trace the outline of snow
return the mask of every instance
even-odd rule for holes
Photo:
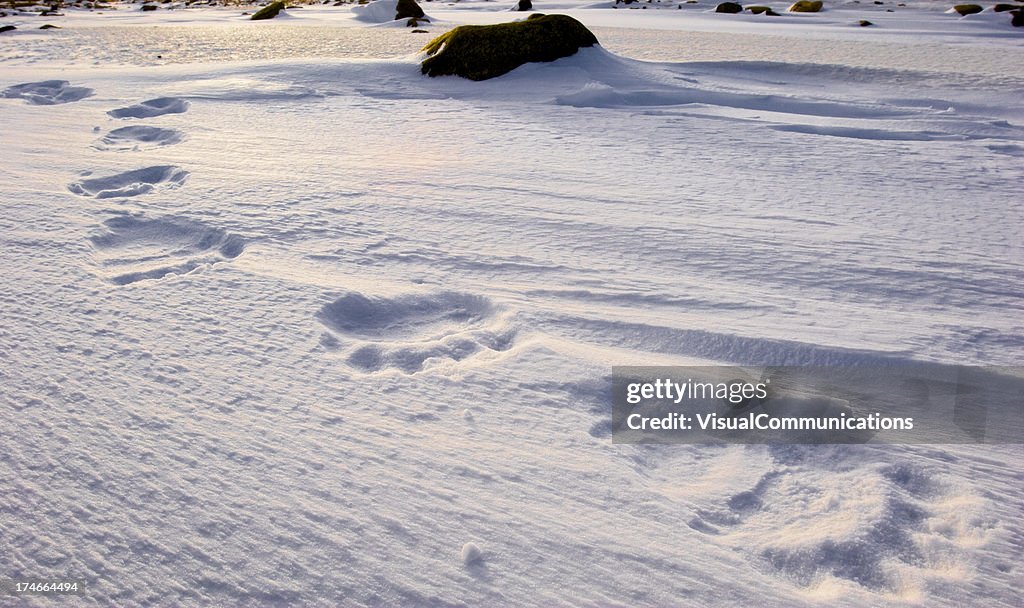
[[[712,3],[633,10],[565,0],[534,8],[571,14],[593,28],[604,46],[479,83],[420,75],[416,52],[430,39],[399,28],[367,27],[350,7],[303,7],[286,21],[248,22],[240,9],[68,11],[60,30],[36,31],[37,17],[2,17],[20,30],[0,34],[1,272],[0,576],[86,579],[88,591],[78,598],[22,597],[14,605],[150,606],[185,605],[1018,606],[1020,599],[1024,496],[1022,445],[646,446],[611,444],[609,390],[612,365],[940,363],[1018,367],[1022,363],[1024,116],[1023,41],[1006,14],[947,15],[945,3],[913,2],[904,7],[832,3],[820,15],[714,15]],[[508,21],[511,2],[432,3],[433,36],[456,24]]]

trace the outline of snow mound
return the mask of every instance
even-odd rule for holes
[[[479,563],[483,561],[483,553],[479,547],[473,542],[468,542],[462,546],[461,555],[463,562],[466,566],[471,566]]]

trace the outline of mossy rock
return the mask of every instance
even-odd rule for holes
[[[867,27],[875,25],[871,22],[867,20],[860,20],[857,24],[861,27]]]
[[[813,13],[819,12],[823,9],[823,4],[822,0],[799,0],[791,5],[788,10],[790,12]]]
[[[719,13],[734,14],[741,13],[743,9],[742,5],[734,2],[724,2],[716,6],[715,13]]]
[[[1004,12],[1016,10],[1024,9],[1024,5],[1018,4],[999,3],[993,6],[993,12]]]
[[[396,13],[395,20],[414,18],[418,19],[424,17],[425,13],[415,0],[398,0],[396,8]]]
[[[490,79],[504,74],[526,63],[535,62],[548,62],[573,55],[580,49],[600,44],[593,33],[577,20],[565,15],[545,15],[537,13],[524,21],[491,25],[463,25],[437,37],[427,44],[423,50],[428,55],[421,63],[421,72],[430,76],[457,75],[475,81]]]
[[[431,19],[424,17],[419,18],[409,18],[407,22],[407,27],[417,27],[423,24],[429,24]]]
[[[265,6],[255,13],[249,18],[252,20],[263,20],[275,18],[281,11],[285,9],[285,4],[283,0],[278,0]]]
[[[770,16],[780,16],[771,7],[765,6],[748,6],[744,8],[749,11],[753,14],[764,14]]]
[[[979,13],[983,11],[983,7],[979,5],[975,4],[961,4],[953,6],[953,10],[962,16],[964,16]]]

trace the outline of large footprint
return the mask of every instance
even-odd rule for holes
[[[162,97],[144,101],[138,104],[108,111],[108,115],[115,118],[148,118],[175,113],[183,113],[187,111],[189,107],[189,102],[180,98],[170,97]]]
[[[108,232],[90,238],[96,259],[105,279],[117,285],[125,285],[148,279],[155,279],[188,273],[202,265],[233,259],[243,252],[246,243],[239,237],[196,221],[173,217],[150,219],[134,216],[119,216],[104,222]]]
[[[495,306],[483,296],[452,292],[420,294],[407,294],[394,297],[370,297],[357,293],[350,293],[322,307],[317,317],[333,333],[325,334],[322,342],[327,348],[336,349],[343,347],[339,336],[353,342],[345,360],[355,368],[369,373],[392,368],[408,373],[419,372],[434,363],[463,361],[478,355],[508,350],[515,335],[495,313]]]
[[[28,103],[34,105],[54,105],[79,101],[94,94],[94,90],[86,87],[72,87],[68,81],[60,80],[50,80],[38,82],[20,84],[9,87],[3,91],[2,97],[23,99]]]
[[[176,187],[184,183],[189,173],[175,166],[165,165],[143,168],[103,177],[87,179],[69,184],[68,189],[73,193],[100,199],[136,196],[150,192],[158,185],[162,184],[168,187]]]
[[[118,128],[111,131],[102,138],[93,148],[103,150],[110,150],[123,151],[130,150],[135,151],[180,143],[184,138],[184,134],[175,129],[138,125]]]

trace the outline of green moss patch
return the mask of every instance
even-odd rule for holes
[[[547,62],[574,55],[579,49],[599,44],[594,34],[578,21],[566,15],[549,15],[535,14],[525,21],[489,25],[462,25],[432,40],[423,50],[428,56],[421,62],[421,72],[430,76],[455,75],[478,81],[502,75],[526,63],[535,62]]]

